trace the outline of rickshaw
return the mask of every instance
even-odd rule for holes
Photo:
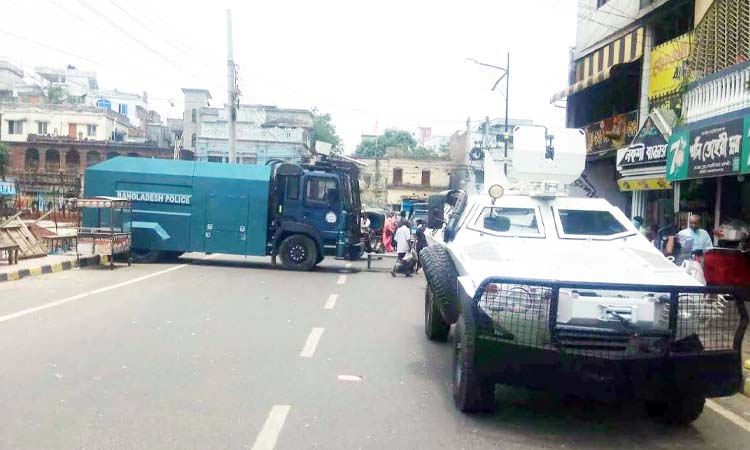
[[[383,231],[386,216],[386,212],[381,209],[377,209],[373,208],[362,211],[362,228],[361,237],[366,253],[384,253],[385,249],[382,241]],[[368,226],[364,226],[367,222]]]

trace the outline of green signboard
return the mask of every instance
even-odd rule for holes
[[[741,172],[750,172],[750,137],[748,133],[750,125],[750,116],[718,120],[710,124],[697,126],[688,126],[675,129],[669,140],[667,156],[666,178],[670,181],[737,174]]]

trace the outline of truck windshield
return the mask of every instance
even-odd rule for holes
[[[562,209],[558,211],[561,227],[564,235],[587,236],[610,236],[626,232],[627,228],[615,217],[608,211],[600,210],[584,210]]]

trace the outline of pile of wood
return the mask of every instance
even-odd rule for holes
[[[34,234],[29,228],[24,221],[19,218],[21,212],[0,223],[0,244],[14,244],[20,246],[20,258],[31,258],[35,257],[46,256],[48,252],[46,246],[41,237]]]

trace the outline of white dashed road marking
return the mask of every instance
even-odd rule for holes
[[[274,405],[271,409],[265,422],[253,445],[251,450],[273,450],[277,441],[291,407],[290,405]]]
[[[314,353],[320,339],[324,331],[324,328],[313,328],[308,337],[305,344],[303,349],[300,354],[301,357],[310,358],[312,357]]]
[[[340,276],[338,279],[337,284],[341,285],[346,283],[347,275],[340,275]]]
[[[706,400],[706,406],[715,412],[736,425],[741,428],[747,432],[750,432],[750,423],[738,415],[732,412],[711,400]]]
[[[336,294],[331,294],[328,298],[324,306],[324,309],[329,310],[333,309],[335,305],[338,295]]]

